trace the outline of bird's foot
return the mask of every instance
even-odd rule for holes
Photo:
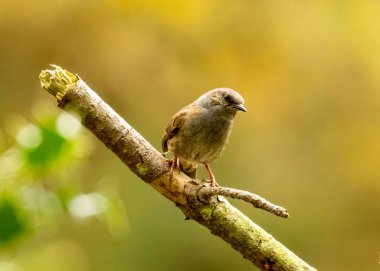
[[[204,164],[206,169],[209,174],[211,184],[209,185],[212,187],[219,187],[221,186],[217,183],[215,178],[208,164],[204,163],[206,164]]]
[[[171,160],[167,160],[167,162],[168,162],[170,166],[169,175],[169,180],[173,179],[172,178],[174,168],[177,167],[178,171],[180,171],[179,162],[178,158],[176,157],[175,157]]]
[[[210,186],[213,187],[220,187],[220,185],[216,182],[215,178],[211,178],[213,179],[210,179]]]

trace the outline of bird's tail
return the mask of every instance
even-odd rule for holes
[[[196,173],[198,165],[190,163],[186,161],[182,161],[180,160],[179,162],[180,166],[180,170],[186,174],[188,176],[193,179],[197,178],[196,177]]]

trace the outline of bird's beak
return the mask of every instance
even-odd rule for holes
[[[245,112],[247,112],[247,109],[241,104],[235,104],[237,105],[233,105],[232,107],[238,110]]]

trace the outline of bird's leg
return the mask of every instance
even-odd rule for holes
[[[171,162],[169,174],[169,179],[171,180],[173,174],[173,170],[176,166],[179,170],[179,159],[175,156],[174,156],[172,161]]]
[[[208,164],[205,163],[204,165],[209,175],[211,183],[211,186],[215,187],[214,186],[220,187],[219,186],[219,185],[216,181],[214,176]]]

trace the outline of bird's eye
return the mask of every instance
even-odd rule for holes
[[[226,94],[224,97],[225,101],[229,104],[233,103],[233,99],[230,95]]]

